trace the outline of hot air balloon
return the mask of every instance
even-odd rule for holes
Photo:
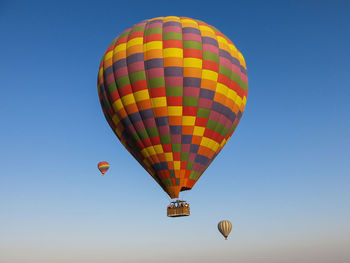
[[[220,232],[225,238],[226,241],[227,239],[227,238],[230,233],[232,229],[232,224],[231,222],[227,220],[223,220],[218,223],[218,229]]]
[[[100,162],[99,162],[97,166],[103,176],[105,174],[109,168],[109,166],[110,166],[108,162],[104,161]]]
[[[241,119],[246,103],[248,91],[248,82],[246,65],[243,56],[229,39],[215,28],[201,21],[184,17],[169,16],[145,20],[127,29],[112,41],[101,60],[98,77],[98,94],[105,117],[113,131],[124,146],[171,198],[178,198],[180,191],[190,190],[229,140]]]

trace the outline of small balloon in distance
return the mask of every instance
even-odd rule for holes
[[[102,175],[104,175],[106,173],[110,166],[108,162],[104,161],[100,162],[99,162],[97,166]]]
[[[218,223],[218,229],[221,234],[225,237],[225,240],[227,240],[227,238],[229,235],[232,229],[232,223],[228,220],[223,220]]]

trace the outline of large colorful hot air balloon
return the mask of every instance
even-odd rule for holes
[[[101,62],[98,77],[98,91],[102,108],[108,123],[124,146],[147,171],[171,198],[178,198],[180,191],[190,190],[225,145],[238,125],[245,107],[248,92],[247,71],[243,56],[229,39],[215,28],[201,21],[189,18],[172,16],[155,18],[143,21],[129,28],[117,37],[107,49]]]
[[[220,233],[224,236],[226,240],[232,229],[232,223],[228,220],[223,220],[218,223],[218,229]]]
[[[110,166],[108,162],[104,161],[100,162],[99,162],[97,166],[103,176],[105,174],[109,168],[109,166]]]

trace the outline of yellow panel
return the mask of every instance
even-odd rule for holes
[[[209,26],[203,25],[199,25],[199,29],[202,31],[206,31],[213,32],[214,34],[214,32]]]
[[[126,106],[130,104],[135,103],[135,100],[133,94],[129,94],[127,95],[123,97],[122,96],[122,101],[125,107]]]
[[[206,137],[202,137],[202,140],[200,144],[201,146],[205,146],[210,149],[214,151],[216,151],[218,149],[219,145],[217,142],[211,139]]]
[[[122,134],[122,131],[117,128],[116,127],[115,131],[118,137],[121,138]]]
[[[245,95],[243,98],[242,104],[243,103],[245,105],[246,105],[246,101],[247,99]]]
[[[117,114],[114,114],[112,118],[113,123],[117,126],[120,121],[120,120]]]
[[[234,90],[230,89],[229,90],[229,91],[227,95],[227,97],[234,101],[235,101],[235,99],[237,95],[237,94]]]
[[[207,79],[212,80],[216,82],[218,78],[218,73],[210,70],[203,69],[202,72],[202,79]]]
[[[146,158],[150,156],[147,150],[147,148],[145,148],[141,150],[141,154]]]
[[[138,91],[134,93],[135,100],[138,102],[139,101],[141,101],[146,100],[150,98],[149,95],[148,89],[143,89],[145,90]]]
[[[155,98],[151,98],[151,101],[152,107],[163,107],[167,105],[166,97],[157,97]]]
[[[202,37],[205,36],[211,37],[215,39],[216,39],[216,35],[212,29],[210,27],[202,25],[199,25],[199,28],[201,32]]]
[[[162,41],[153,41],[149,42],[145,44],[144,45],[145,51],[147,51],[157,49],[163,49],[163,45]]]
[[[242,98],[239,96],[237,96],[235,102],[239,107],[241,106],[242,102]]]
[[[226,143],[228,141],[224,138],[220,145],[220,147],[223,147]]]
[[[164,58],[171,57],[183,57],[183,49],[177,48],[167,48],[163,50],[163,56]]]
[[[99,70],[99,75],[98,73],[100,79],[101,78],[103,77],[103,68],[102,66]]]
[[[113,56],[113,51],[109,51],[109,52],[105,54],[104,59],[105,60],[111,59]]]
[[[228,44],[226,39],[218,35],[217,36],[217,40],[219,43],[223,43]]]
[[[240,62],[243,67],[244,65],[245,70],[246,68],[246,66],[245,61],[243,56],[239,51],[238,53],[238,57]]]
[[[117,110],[117,112],[124,107],[120,98],[119,99],[112,104],[112,105],[116,112]]]
[[[198,25],[194,20],[188,19],[181,19],[181,24],[182,22],[183,27],[193,27],[197,28],[198,26]]]
[[[163,20],[163,17],[158,17],[150,19],[147,21],[161,20]]]
[[[221,95],[227,96],[227,95],[229,88],[225,85],[221,83],[217,83],[216,92],[223,94]]]
[[[238,59],[238,52],[237,48],[233,45],[229,43],[228,45],[229,45],[230,52],[231,56]]]
[[[202,60],[197,58],[184,58],[184,67],[201,68],[202,68]]]
[[[199,136],[203,136],[205,129],[205,127],[203,127],[195,126],[194,128],[193,135]]]
[[[192,126],[196,124],[195,123],[196,117],[194,116],[183,116],[182,119],[182,125],[188,126]]]
[[[114,53],[121,52],[121,51],[125,51],[126,49],[126,43],[122,43],[122,44],[117,45],[114,50]]]
[[[161,144],[157,145],[155,145],[154,148],[156,153],[159,154],[163,153],[163,151],[164,153],[163,148]]]
[[[212,149],[215,153],[217,151],[220,146],[220,144],[214,141],[213,142],[211,150]]]
[[[149,153],[151,156],[156,155],[156,154],[155,150],[153,146],[150,146],[146,148]]]
[[[228,44],[231,49],[235,52],[237,53],[238,51],[234,44],[232,43],[233,44],[230,43]]]
[[[130,39],[127,43],[127,48],[137,45],[143,45],[143,37],[135,37],[137,38]]]
[[[143,161],[147,167],[151,167],[151,165],[147,159],[144,159]]]
[[[168,115],[171,116],[181,116],[182,114],[182,106],[168,106]]]
[[[180,168],[180,166],[181,162],[179,161],[175,161],[173,162],[174,164],[174,170],[179,170]]]
[[[164,17],[164,22],[173,21],[178,21],[181,19],[179,17],[175,16],[166,16],[168,17]]]
[[[171,153],[164,153],[166,161],[173,161],[173,154]]]
[[[154,150],[153,146],[150,146],[141,150],[141,154],[146,158],[147,158],[156,154],[155,150]]]

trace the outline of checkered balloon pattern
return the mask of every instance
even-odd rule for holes
[[[109,124],[123,145],[148,172],[171,198],[178,198],[180,191],[191,189],[199,178],[225,145],[238,125],[245,107],[248,91],[247,69],[242,55],[228,38],[215,28],[201,21],[188,18],[170,16],[172,17],[160,17],[143,21],[127,29],[114,40],[106,51],[101,62],[98,77],[98,92],[104,114]]]

